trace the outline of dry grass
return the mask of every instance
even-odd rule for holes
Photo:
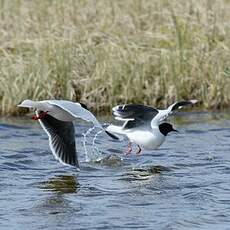
[[[118,0],[114,1],[104,0],[0,0],[0,113],[5,114],[17,114],[16,104],[27,98],[39,100],[49,98],[62,98],[80,101],[87,104],[95,111],[106,111],[118,103],[139,103],[157,106],[164,106],[178,99],[198,98],[204,108],[222,108],[230,105],[230,0],[192,0],[188,1],[180,0]]]

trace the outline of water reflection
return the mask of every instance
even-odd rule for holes
[[[182,123],[174,122],[180,125],[180,135],[170,135],[162,147],[157,151],[144,151],[142,156],[131,155],[127,157],[123,155],[127,142],[112,142],[108,139],[102,137],[96,144],[101,152],[101,158],[96,162],[85,162],[84,148],[81,144],[81,137],[76,139],[81,163],[81,172],[77,173],[69,167],[63,166],[54,160],[48,145],[47,136],[37,123],[31,123],[27,120],[23,123],[19,119],[13,122],[5,121],[13,125],[0,125],[0,143],[1,149],[0,162],[1,180],[0,199],[1,205],[0,216],[1,228],[10,229],[22,229],[29,225],[31,229],[114,229],[127,228],[152,229],[153,224],[158,229],[169,229],[171,225],[179,229],[183,228],[192,229],[200,227],[208,229],[212,223],[212,229],[228,228],[229,224],[228,216],[230,201],[229,197],[230,191],[229,175],[230,171],[229,139],[230,135],[230,125],[229,114],[226,120],[217,120],[198,115],[178,117]],[[78,123],[78,133],[88,128],[84,123]]]
[[[77,193],[80,187],[80,185],[76,177],[69,175],[59,175],[52,178],[47,181],[43,182],[40,183],[38,187],[43,190],[46,191],[51,191],[55,193],[60,195],[68,193]]]
[[[47,196],[43,197],[41,201],[43,201],[38,205],[37,205],[36,209],[38,213],[56,214],[63,213],[74,213],[79,211],[80,207],[75,206],[74,208],[72,205],[72,201],[68,199],[65,195],[70,194],[74,194],[78,192],[80,188],[80,184],[75,176],[67,175],[59,175],[52,178],[47,181],[41,182],[38,187],[43,191],[48,192],[52,192],[52,194]]]
[[[122,180],[132,181],[139,180],[148,180],[152,178],[157,175],[161,174],[161,173],[170,171],[172,170],[168,167],[163,166],[159,165],[149,165],[149,166],[133,168],[129,171],[125,173],[121,179]]]
[[[115,154],[109,154],[100,159],[94,162],[105,166],[116,167],[121,166],[122,164],[122,158]]]

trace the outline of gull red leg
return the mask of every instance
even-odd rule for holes
[[[142,150],[140,146],[138,144],[138,151],[135,153],[138,155],[140,155]]]
[[[132,146],[130,141],[128,144],[128,148],[126,152],[125,151],[125,155],[127,155],[131,154],[132,150]]]
[[[42,119],[44,117],[48,114],[48,111],[44,112],[42,110],[41,114],[40,112],[38,116],[36,115],[32,116],[31,119],[34,120]]]

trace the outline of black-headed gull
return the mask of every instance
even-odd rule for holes
[[[54,157],[58,160],[63,164],[75,166],[75,167],[79,168],[78,156],[75,147],[75,132],[74,128],[73,121],[79,118],[93,123],[95,127],[99,128],[105,131],[110,137],[117,138],[112,134],[111,134],[103,128],[96,118],[90,111],[86,109],[85,105],[64,100],[46,100],[40,101],[24,100],[21,104],[17,105],[20,107],[36,109],[35,110],[36,115],[31,118],[39,121],[42,127],[48,135],[49,139],[49,145]]]
[[[130,154],[132,150],[131,142],[138,144],[138,148],[137,154],[141,153],[141,148],[148,149],[157,149],[165,140],[165,138],[170,131],[176,131],[171,124],[163,121],[175,110],[181,108],[184,106],[196,104],[198,100],[189,100],[187,101],[180,101],[170,105],[167,109],[161,110],[147,106],[136,104],[126,104],[117,106],[112,109],[115,119],[120,120],[125,122],[122,126],[110,125],[105,129],[112,133],[117,134],[126,135],[130,141],[128,145],[128,149],[126,154]]]

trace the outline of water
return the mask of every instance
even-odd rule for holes
[[[76,123],[77,145],[81,163],[81,171],[77,172],[73,169],[62,165],[54,159],[49,149],[46,135],[37,122],[33,122],[28,119],[0,119],[0,172],[1,176],[0,185],[0,229],[119,229],[230,229],[230,118],[228,114],[191,113],[187,114],[183,113],[171,119],[181,133],[177,134],[173,133],[169,135],[166,141],[158,151],[144,151],[141,156],[133,155],[126,157],[122,154],[127,146],[127,141],[117,142],[104,135],[100,134],[95,142],[96,147],[102,152],[101,160],[93,162],[85,162],[86,157],[82,143],[83,139],[81,133],[86,131],[90,126],[86,123]],[[92,153],[90,142],[93,138],[93,134],[89,134],[87,146],[88,153]],[[91,157],[96,154],[95,150]]]

